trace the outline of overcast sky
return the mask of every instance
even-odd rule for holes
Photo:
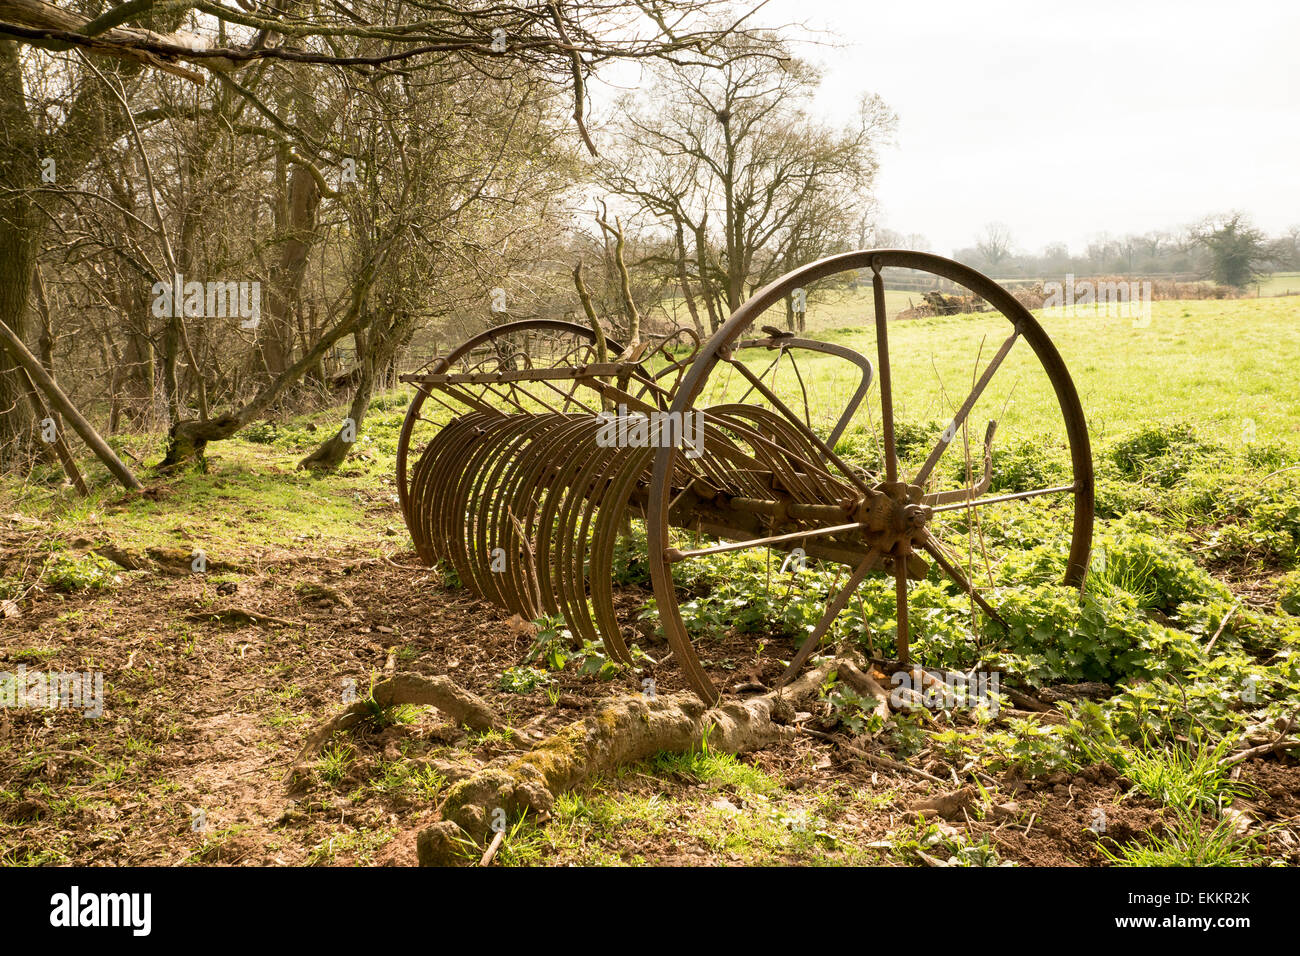
[[[986,222],[999,220],[1009,225],[1017,247],[1033,251],[1056,239],[1079,251],[1094,236],[1177,227],[1212,212],[1241,209],[1272,234],[1300,221],[1300,8],[1296,0],[1163,3],[1103,0],[1066,5],[1044,0],[941,0],[934,2],[850,0],[772,0],[762,16],[765,23],[800,22],[828,32],[839,47],[810,51],[829,70],[818,105],[827,118],[846,118],[862,90],[879,93],[900,117],[897,144],[884,153],[878,192],[885,226],[904,233],[921,232],[941,255],[970,244]]]

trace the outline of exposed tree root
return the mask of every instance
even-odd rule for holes
[[[91,549],[97,554],[115,563],[125,570],[133,571],[138,570],[153,570],[153,562],[141,551],[133,551],[119,546],[112,542],[105,542],[96,545]]]
[[[922,695],[910,687],[887,691],[866,666],[843,655],[824,659],[785,688],[743,700],[732,700],[708,709],[695,694],[683,693],[653,697],[638,696],[615,701],[596,713],[573,722],[524,752],[499,757],[474,770],[458,766],[445,768],[450,785],[432,823],[417,834],[417,854],[420,865],[458,865],[477,860],[487,866],[500,850],[508,820],[530,813],[545,820],[559,795],[593,778],[662,752],[685,753],[704,745],[716,752],[737,754],[764,748],[805,733],[834,743],[852,757],[874,766],[943,785],[947,782],[923,770],[868,751],[833,736],[795,725],[796,703],[813,696],[831,673],[874,703],[873,713],[888,719],[892,706],[907,710],[924,709]],[[290,782],[310,767],[308,762],[333,736],[372,716],[377,709],[400,704],[434,705],[458,723],[475,730],[506,729],[489,705],[443,676],[429,678],[406,674],[390,676],[375,686],[372,700],[356,703],[312,734],[295,763]],[[934,675],[913,667],[908,673],[916,687],[944,687]],[[803,709],[814,710],[818,704],[811,702]]]
[[[375,714],[375,710],[403,704],[434,706],[459,724],[477,731],[504,728],[504,722],[488,704],[476,695],[460,688],[445,676],[425,677],[411,673],[392,677],[375,684],[371,700],[356,702],[330,720],[311,735],[298,755],[288,776],[288,782],[292,784],[303,778],[310,769],[310,761],[335,734],[350,729]]]
[[[459,687],[447,677],[441,675],[430,678],[412,674],[394,675],[376,685],[373,694],[374,699],[382,708],[400,704],[416,704],[434,706],[459,724],[480,732],[493,729],[502,730],[505,724],[492,708],[480,697]]]
[[[525,754],[499,758],[450,788],[439,810],[441,819],[418,833],[417,848],[420,865],[451,865],[465,862],[467,847],[473,847],[475,857],[504,820],[527,812],[548,815],[557,796],[593,777],[660,752],[686,752],[706,742],[710,751],[740,753],[768,746],[796,734],[794,701],[815,692],[836,663],[828,660],[780,691],[742,701],[728,702],[709,709],[693,694],[630,698],[613,704],[562,729]]]
[[[889,693],[869,674],[860,669],[850,661],[839,660],[836,669],[839,679],[850,685],[858,693],[875,700],[876,704],[873,712],[886,719],[890,716]]]

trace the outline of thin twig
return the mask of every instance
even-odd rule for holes
[[[1218,639],[1233,616],[1241,605],[1241,600],[1239,599],[1224,617],[1216,631],[1212,637],[1206,648],[1207,655],[1213,648]]]
[[[1234,766],[1253,756],[1258,756],[1277,751],[1286,743],[1289,734],[1296,722],[1296,716],[1292,715],[1288,720],[1285,726],[1273,742],[1251,748],[1221,760],[1219,764],[1220,769]]]
[[[504,840],[505,833],[504,829],[497,830],[492,840],[486,850],[480,862],[480,866],[485,867],[490,865],[493,861]]]
[[[919,768],[902,763],[885,756],[868,752],[832,735],[806,728],[801,728],[803,732],[812,736],[832,742],[853,755],[866,762],[879,767],[914,775],[931,782],[942,784],[947,784],[944,780]]]

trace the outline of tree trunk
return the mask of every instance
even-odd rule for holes
[[[25,337],[27,305],[42,222],[33,210],[28,191],[37,187],[41,159],[37,134],[27,112],[17,45],[10,41],[0,40],[0,167],[0,322],[13,331],[20,344]],[[29,437],[34,424],[20,377],[20,360],[0,348],[0,465],[5,463],[7,455],[18,452]]]
[[[311,368],[315,366],[336,342],[355,331],[359,324],[366,297],[374,281],[375,274],[382,265],[392,244],[391,238],[363,268],[353,281],[348,311],[332,330],[322,336],[306,354],[281,374],[261,388],[255,397],[236,410],[208,420],[181,420],[170,428],[168,448],[160,469],[171,470],[195,464],[202,465],[208,443],[231,437],[262,413]]]
[[[332,472],[344,461],[360,433],[361,426],[373,394],[379,360],[371,343],[367,343],[365,334],[358,330],[355,334],[358,363],[356,389],[345,421],[340,429],[324,442],[311,454],[299,462],[298,468],[322,472]]]
[[[684,237],[683,225],[680,219],[675,219],[675,237],[677,250],[677,268],[679,285],[687,308],[696,332],[703,338],[705,334],[704,329],[693,294],[688,281],[687,255]]]
[[[605,219],[598,217],[597,221],[601,228],[613,235],[615,240],[614,259],[620,286],[620,295],[627,321],[624,347],[631,353],[640,343],[640,315],[631,292],[629,271],[625,259],[625,236],[620,222],[616,217],[614,226],[610,226]]]
[[[333,471],[346,457],[358,435],[377,383],[381,384],[384,372],[389,369],[397,352],[409,336],[415,320],[411,316],[400,314],[392,317],[386,326],[372,322],[368,329],[354,333],[356,337],[359,375],[357,387],[348,413],[353,433],[352,441],[348,441],[343,429],[321,444],[317,450],[300,462],[298,467],[321,471]]]
[[[592,330],[595,337],[597,352],[597,361],[602,364],[608,361],[608,348],[606,338],[588,290],[582,277],[582,262],[577,262],[572,274],[578,296],[588,323]],[[615,407],[614,400],[610,397],[601,395],[602,410],[613,411]]]
[[[710,324],[710,333],[716,333],[721,323],[719,311],[715,306],[717,296],[707,271],[707,235],[705,229],[705,221],[703,218],[700,223],[695,229],[696,255],[697,269]]]
[[[273,379],[288,367],[292,355],[295,329],[292,314],[294,304],[297,300],[309,255],[314,242],[317,212],[321,199],[321,194],[314,179],[301,164],[293,163],[287,172],[279,177],[284,193],[277,213],[280,251],[279,258],[271,270],[266,315],[260,333],[261,348],[266,370]]]

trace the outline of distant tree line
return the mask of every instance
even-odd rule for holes
[[[1063,243],[1051,243],[1036,254],[1018,248],[1008,227],[1001,223],[989,223],[971,245],[955,250],[953,257],[999,278],[1035,278],[1072,273],[1078,275],[1195,276],[1240,289],[1268,272],[1300,270],[1300,223],[1278,236],[1268,236],[1241,212],[1207,216],[1185,227],[1121,236],[1100,235],[1082,250],[1073,252]],[[877,236],[877,245],[886,246],[903,237],[886,229]],[[926,241],[921,237],[913,237],[913,244]]]

